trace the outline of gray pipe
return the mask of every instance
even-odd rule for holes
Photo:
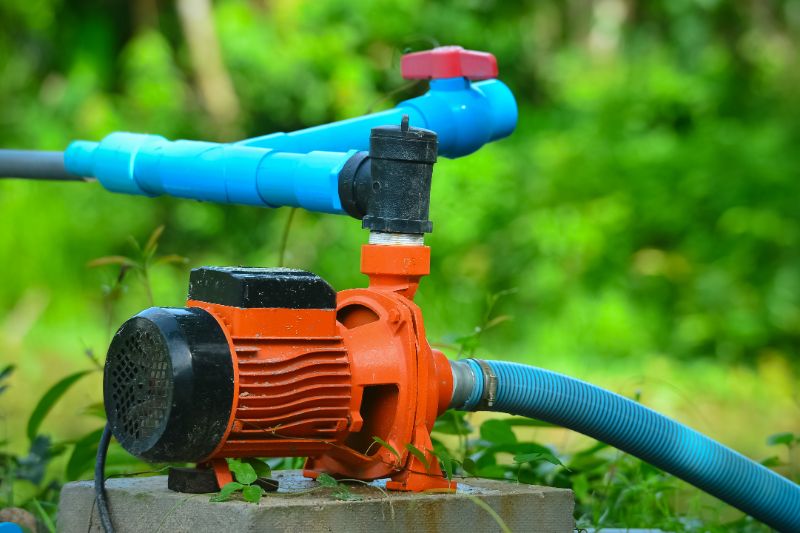
[[[85,178],[67,172],[64,163],[64,153],[60,151],[9,150],[0,150],[0,178],[17,178],[39,180],[78,181],[86,181]]]

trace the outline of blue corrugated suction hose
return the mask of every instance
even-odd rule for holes
[[[574,378],[530,366],[506,362],[467,360],[452,363],[456,384],[452,407],[470,411],[488,410],[535,418],[585,434],[622,450],[684,480],[782,532],[800,532],[800,486],[774,472],[713,440],[634,401]]]

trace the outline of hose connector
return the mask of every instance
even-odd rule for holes
[[[478,359],[468,359],[457,361],[450,361],[453,377],[453,392],[449,408],[472,411],[481,410],[492,410],[495,404],[497,396],[498,381],[497,376],[486,361]]]

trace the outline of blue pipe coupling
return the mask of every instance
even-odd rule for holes
[[[454,392],[450,407],[467,411],[488,410],[535,418],[582,433],[620,449],[686,481],[780,531],[800,532],[800,486],[759,464],[688,427],[670,419],[634,401],[574,378],[530,366],[506,362],[469,359],[451,362],[454,378]]]
[[[150,196],[166,195],[212,202],[251,205],[266,207],[295,206],[318,212],[343,213],[338,191],[339,172],[356,151],[340,152],[313,151],[306,153],[292,153],[237,144],[222,144],[198,141],[169,141],[162,136],[117,132],[109,135],[98,143],[82,141],[73,142],[66,150],[64,160],[68,172],[82,176],[94,177],[107,189],[113,192]]]

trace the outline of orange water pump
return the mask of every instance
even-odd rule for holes
[[[308,456],[304,474],[312,478],[323,472],[339,477],[369,480],[389,477],[389,489],[415,491],[456,486],[443,477],[438,460],[433,456],[430,435],[436,417],[451,405],[454,376],[447,358],[427,343],[421,311],[413,300],[421,278],[429,273],[430,249],[422,244],[423,234],[431,230],[428,209],[432,168],[436,158],[436,135],[431,131],[409,127],[406,121],[400,126],[373,128],[367,177],[354,177],[352,196],[364,207],[363,225],[370,230],[370,243],[362,247],[361,271],[369,277],[369,288],[336,291],[319,276],[299,270],[231,267],[206,267],[192,270],[187,308],[150,308],[126,322],[115,335],[108,353],[104,385],[105,405],[113,434],[127,451],[150,461],[193,461],[213,473],[216,487],[232,480],[224,457]],[[181,490],[192,490],[176,479],[170,484]],[[368,191],[368,198],[359,200],[359,191]]]

